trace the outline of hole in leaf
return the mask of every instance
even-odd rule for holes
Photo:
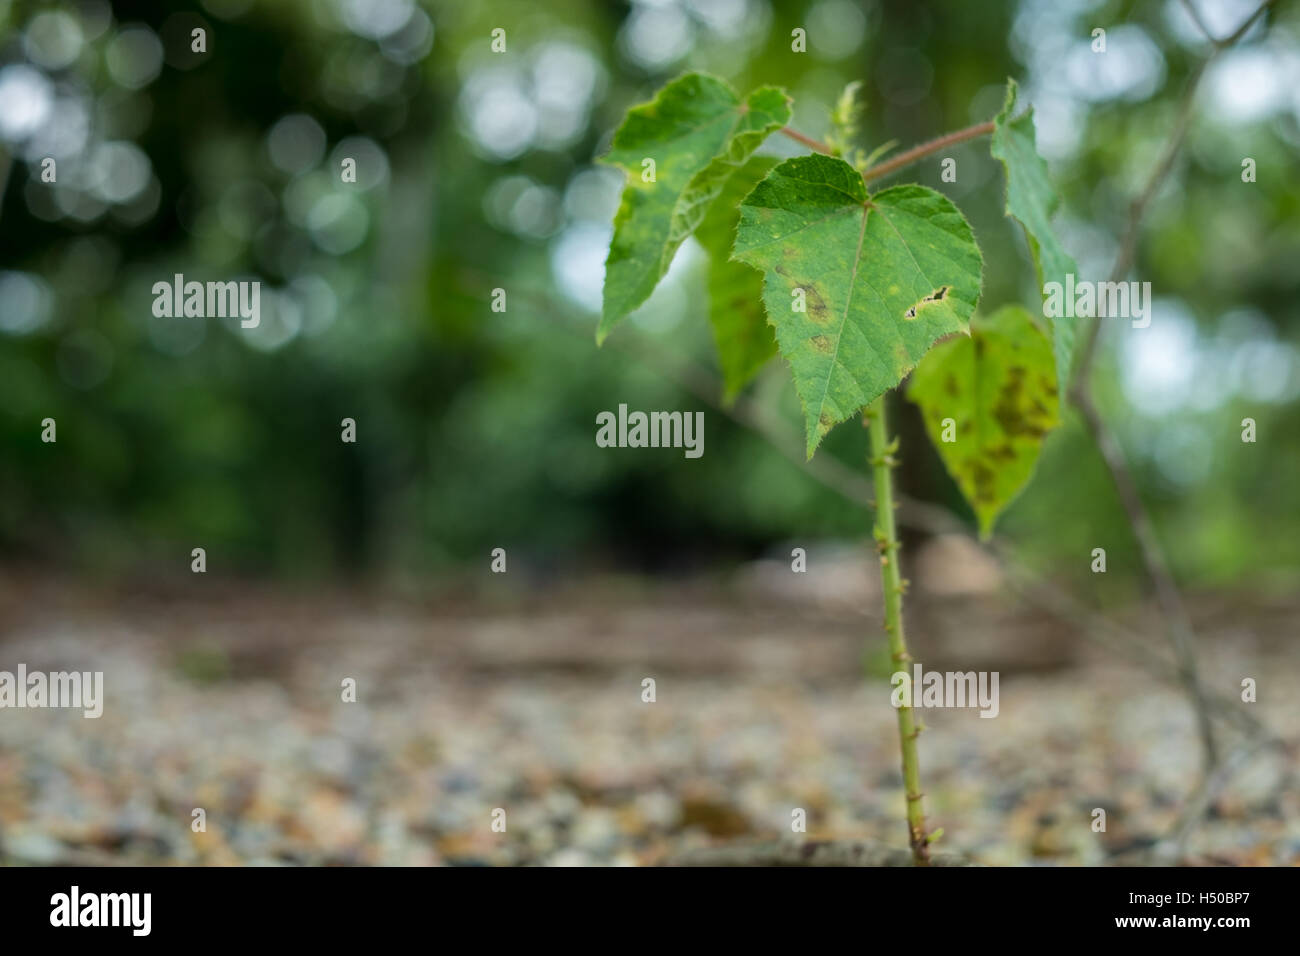
[[[904,314],[904,319],[914,319],[920,310],[933,303],[942,301],[946,296],[949,291],[950,287],[945,285],[939,288],[930,294],[924,297],[915,305],[909,308]]]

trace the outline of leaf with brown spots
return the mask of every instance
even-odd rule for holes
[[[896,386],[938,339],[965,331],[981,290],[982,259],[968,224],[949,200],[933,190],[913,185],[894,187],[869,196],[860,174],[845,161],[822,154],[785,161],[760,182],[743,202],[733,256],[764,272],[764,302],[780,351],[790,363],[804,413],[809,458],[831,427],[853,416],[886,390]],[[794,290],[802,288],[805,311],[795,311]]]
[[[977,317],[971,324],[971,338],[955,338],[936,347],[917,367],[908,389],[908,397],[920,407],[927,430],[942,460],[977,515],[982,538],[988,536],[998,515],[1026,485],[1032,475],[1046,434],[1060,423],[1053,348],[1023,307],[1008,306],[988,317]],[[943,421],[949,417],[955,421],[956,441],[943,442]]]

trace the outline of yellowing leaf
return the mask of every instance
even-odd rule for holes
[[[1022,306],[1007,306],[988,317],[978,317],[971,323],[971,336],[939,344],[917,367],[908,386],[908,398],[920,407],[927,430],[945,466],[976,513],[982,538],[988,536],[999,513],[1013,500],[1031,478],[1046,434],[1059,424],[1057,387],[1051,345]]]

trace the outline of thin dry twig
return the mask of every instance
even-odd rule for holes
[[[1185,803],[1176,821],[1169,829],[1166,835],[1153,849],[1153,854],[1158,861],[1171,862],[1186,858],[1191,837],[1220,793],[1251,760],[1264,750],[1283,747],[1283,741],[1275,737],[1264,735],[1255,739],[1223,761],[1214,772],[1206,776]]]
[[[1217,45],[1218,41],[1211,32],[1202,17],[1199,11],[1191,0],[1182,0],[1182,4],[1197,27],[1206,38],[1213,45]]]
[[[1089,382],[1100,338],[1102,318],[1098,315],[1088,327],[1069,394],[1110,473],[1139,548],[1144,567],[1155,588],[1184,688],[1195,709],[1205,776],[1211,775],[1220,759],[1207,700],[1200,680],[1195,652],[1195,634],[1183,600],[1119,442],[1102,417],[1092,397]],[[1172,168],[1190,126],[1196,92],[1205,73],[1218,54],[1238,40],[1275,0],[1265,0],[1232,35],[1221,41],[1214,40],[1192,5],[1187,4],[1194,18],[1215,48],[1193,71],[1186,84],[1173,129],[1143,189],[1130,205],[1126,228],[1108,281],[1121,282],[1134,264],[1137,239],[1146,210]]]

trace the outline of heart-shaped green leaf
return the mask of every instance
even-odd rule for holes
[[[772,171],[744,201],[733,256],[764,271],[764,302],[782,354],[789,360],[804,411],[809,458],[830,428],[855,414],[889,388],[895,387],[939,338],[966,331],[981,289],[982,259],[968,224],[950,200],[932,190],[915,185],[894,187],[869,196],[859,173],[845,161],[822,154],[788,160]]]

